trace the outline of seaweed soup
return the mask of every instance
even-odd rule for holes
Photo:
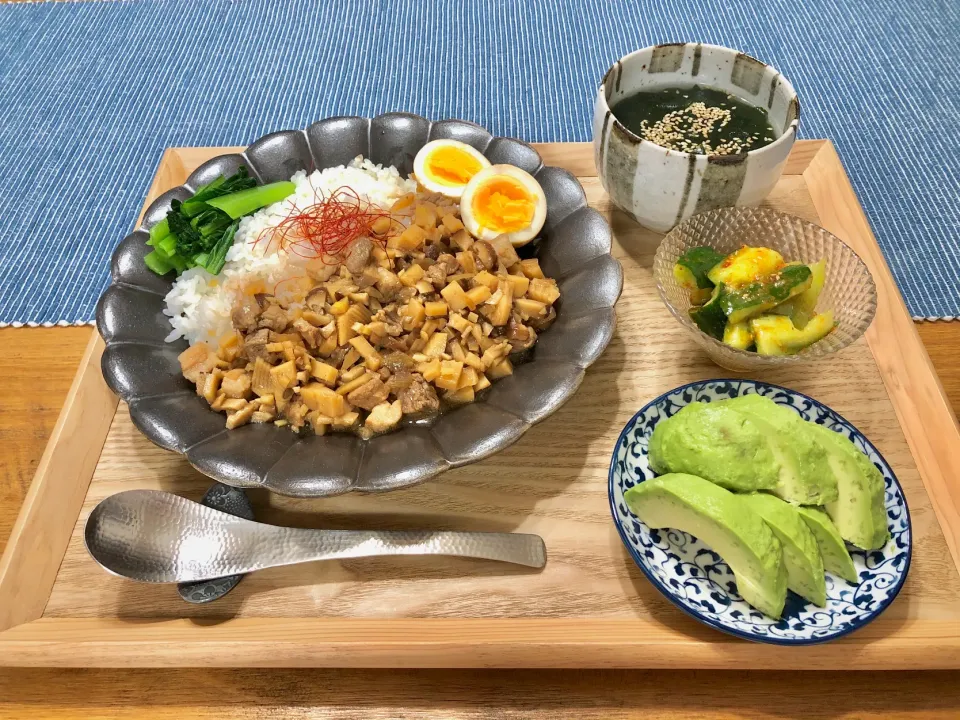
[[[769,145],[779,137],[771,125],[768,112],[722,90],[706,86],[695,85],[682,88],[675,87],[639,92],[621,99],[610,109],[618,120],[637,136],[666,148],[682,152],[712,155],[722,155],[744,153]]]

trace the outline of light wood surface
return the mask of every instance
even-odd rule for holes
[[[615,235],[614,253],[626,272],[617,334],[574,398],[510,449],[480,463],[445,473],[443,480],[380,496],[349,495],[325,500],[296,500],[253,493],[258,517],[269,522],[333,527],[376,526],[516,530],[541,534],[550,550],[550,562],[540,574],[454,559],[363,560],[281,568],[253,574],[227,598],[207,606],[184,606],[171,589],[140,585],[106,575],[89,559],[81,532],[89,511],[104,497],[124,488],[157,487],[198,498],[210,483],[175,455],[156,449],[136,431],[122,405],[113,421],[42,618],[0,634],[0,664],[132,665],[395,666],[399,650],[407,666],[637,667],[737,667],[931,668],[960,666],[960,581],[924,486],[943,487],[944,465],[930,465],[922,482],[897,422],[897,412],[883,384],[900,368],[894,363],[882,378],[866,339],[831,360],[829,376],[818,365],[781,369],[761,376],[815,396],[844,414],[870,437],[895,468],[912,510],[915,551],[911,576],[900,599],[871,626],[839,642],[798,651],[744,643],[711,631],[677,612],[646,583],[618,540],[607,515],[606,480],[609,452],[623,423],[646,400],[680,383],[720,375],[658,301],[651,278],[651,263],[660,236],[643,230],[613,209],[595,177],[580,177],[590,203],[609,219]],[[818,222],[821,206],[833,221],[851,196],[820,203],[811,185],[824,180],[813,173],[826,156],[823,173],[837,166],[829,143],[803,141],[767,204]],[[191,169],[222,149],[169,150],[152,193],[182,180]],[[589,162],[589,145],[541,147],[545,161],[582,172]],[[951,414],[917,413],[913,421],[943,428],[944,437],[960,440]],[[842,228],[848,239],[868,252],[873,241],[866,228]],[[939,388],[936,377],[920,372],[914,385]],[[213,619],[217,626],[200,631],[190,619]],[[102,380],[94,368],[85,376],[102,393]],[[904,333],[893,323],[881,335]],[[876,326],[891,322],[887,315],[878,315]],[[132,627],[131,619],[151,619]]]
[[[613,717],[643,716],[652,717],[786,717],[955,717],[960,706],[955,673],[805,673],[801,676],[772,673],[559,672],[343,671],[312,673],[293,671],[83,671],[0,670],[0,717],[223,717],[223,702],[237,718],[259,716],[250,705],[259,702],[269,705],[271,716],[322,717],[556,717],[560,716]],[[0,330],[0,341],[15,351],[0,358],[12,387],[11,400],[0,406],[0,430],[7,441],[0,499],[0,544],[22,499],[90,332],[81,328]],[[960,370],[954,360],[960,344],[960,323],[925,323],[918,326],[956,410],[960,389]],[[41,384],[30,370],[27,359],[40,355],[54,360]],[[893,695],[888,692],[895,682],[900,689]]]

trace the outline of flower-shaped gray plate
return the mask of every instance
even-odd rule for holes
[[[597,359],[609,343],[616,325],[614,306],[622,289],[622,268],[611,255],[612,235],[606,220],[587,204],[583,189],[575,177],[564,169],[544,166],[537,151],[519,140],[494,136],[475,124],[457,120],[433,122],[412,114],[392,113],[373,118],[337,117],[318,121],[305,130],[278,131],[255,141],[244,153],[219,156],[199,167],[184,184],[161,195],[146,211],[143,226],[122,240],[112,258],[112,281],[97,306],[97,327],[106,344],[101,366],[106,383],[129,404],[131,420],[156,445],[183,454],[198,471],[233,487],[264,487],[279,494],[308,497],[330,496],[353,490],[371,492],[392,490],[426,480],[450,468],[478,461],[511,445],[533,425],[551,414],[576,392],[587,367]],[[410,174],[415,154],[427,141],[450,137],[477,147],[491,162],[514,164],[536,176],[549,203],[546,224],[536,254],[546,275],[557,278],[562,295],[556,323],[539,338],[531,361],[518,366],[513,375],[494,384],[477,402],[441,415],[431,427],[411,426],[366,441],[352,435],[301,436],[273,425],[249,425],[227,432],[223,415],[212,411],[181,375],[177,356],[187,344],[163,342],[171,327],[162,310],[174,276],[157,277],[143,265],[149,228],[165,217],[173,198],[184,199],[197,187],[244,164],[261,183],[290,178],[294,173],[342,165],[360,155]]]

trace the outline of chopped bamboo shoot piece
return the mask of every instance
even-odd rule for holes
[[[449,234],[452,235],[464,229],[464,226],[460,219],[451,213],[447,213],[442,218],[442,224]]]
[[[381,367],[383,361],[381,356],[373,347],[365,337],[359,336],[350,340],[350,343],[353,347],[364,359],[367,367],[371,370],[376,371]]]
[[[439,357],[445,352],[448,339],[446,332],[437,332],[430,336],[427,342],[426,346],[423,350],[423,354],[429,357]]]
[[[346,405],[344,397],[321,383],[312,383],[301,388],[300,396],[307,407],[324,415],[334,417],[341,415],[345,412]]]
[[[459,283],[455,282],[451,282],[446,287],[441,290],[441,294],[447,302],[450,310],[455,312],[464,309],[468,304],[468,300],[464,291]]]
[[[334,315],[341,315],[345,313],[350,307],[350,303],[348,298],[342,298],[331,305],[330,312]]]
[[[499,279],[495,276],[484,269],[473,278],[473,283],[474,287],[481,286],[487,287],[491,293],[495,292],[498,288],[499,283]]]
[[[463,251],[456,254],[457,261],[465,274],[471,275],[475,274],[477,269],[475,256],[470,251]]]
[[[340,381],[343,383],[349,383],[368,372],[364,364],[356,364],[348,370],[340,375]]]
[[[496,365],[489,368],[486,373],[487,376],[492,379],[499,379],[513,374],[513,369],[509,359],[505,358]]]
[[[467,305],[471,310],[476,308],[476,307],[490,298],[492,294],[491,289],[484,285],[479,285],[466,292]]]
[[[422,325],[425,320],[425,310],[423,304],[415,298],[410,300],[404,308],[401,320],[401,324],[404,330],[410,331]]]
[[[435,380],[440,376],[441,370],[441,362],[439,358],[432,358],[429,362],[420,363],[417,367],[417,371],[420,372],[426,381],[431,382]]]
[[[337,332],[338,336],[337,341],[339,345],[345,345],[350,339],[358,334],[354,327],[356,323],[366,324],[370,319],[370,314],[368,309],[361,305],[352,305],[345,313],[337,317]]]
[[[459,382],[463,369],[463,363],[458,361],[449,360],[440,362],[440,376],[433,382],[439,387],[443,389],[455,391],[458,387]]]
[[[414,287],[416,283],[423,279],[424,275],[424,270],[420,265],[412,264],[411,266],[398,274],[398,276],[402,284],[409,287]]]
[[[332,366],[316,359],[311,359],[311,375],[315,378],[330,386],[334,385],[338,376],[338,370]]]
[[[514,307],[523,320],[533,317],[542,317],[546,312],[547,305],[540,301],[527,298],[520,298],[515,300]]]
[[[500,296],[492,307],[489,305],[484,305],[481,311],[493,326],[501,326],[506,325],[510,318],[513,303],[512,290],[512,285],[503,282],[503,286],[499,288],[498,292]]]
[[[471,367],[467,366],[462,368],[459,381],[458,380],[457,389],[459,390],[466,387],[472,387],[478,382],[478,372]]]
[[[365,371],[362,375],[340,386],[336,391],[340,395],[345,396],[354,390],[364,385],[374,377],[371,373]]]
[[[534,258],[522,260],[519,263],[522,274],[530,279],[540,278],[544,278],[544,275],[540,267],[538,259]]]
[[[545,303],[547,305],[551,305],[560,297],[560,292],[555,281],[551,279],[542,279],[538,278],[532,280],[527,294],[529,298]]]
[[[527,293],[530,283],[530,279],[522,275],[509,275],[505,278],[513,287],[513,294],[515,299],[523,297]]]
[[[439,317],[446,316],[449,308],[445,302],[437,301],[429,301],[424,304],[425,313],[427,317]]]
[[[392,249],[412,251],[422,246],[426,237],[426,233],[423,228],[416,224],[412,224],[399,235],[390,237],[387,242],[387,247]]]
[[[449,315],[449,326],[461,333],[461,334],[467,332],[472,326],[470,322],[465,318],[458,314]]]
[[[448,392],[444,394],[444,399],[453,404],[464,404],[472,402],[475,400],[475,392],[473,386],[468,386],[455,391]]]
[[[288,361],[269,370],[272,379],[272,383],[275,394],[282,394],[283,391],[293,387],[296,383],[297,379],[297,370],[294,362]]]
[[[360,359],[360,355],[355,348],[351,347],[345,355],[341,364],[340,369],[341,374],[345,373],[352,366]]]
[[[334,430],[348,430],[354,427],[357,423],[359,419],[359,414],[354,411],[353,411],[342,414],[341,416],[334,418],[332,425]]]
[[[475,352],[468,352],[465,356],[464,361],[466,365],[471,367],[480,372],[484,372],[484,366],[480,357]]]
[[[336,332],[331,332],[328,336],[327,335],[318,347],[317,352],[320,355],[326,357],[333,353],[337,346],[337,336]]]

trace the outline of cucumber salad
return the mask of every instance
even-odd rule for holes
[[[817,313],[815,309],[825,281],[826,263],[824,259],[812,264],[785,261],[781,254],[769,248],[745,246],[726,256],[709,247],[695,247],[684,253],[674,265],[674,278],[691,293],[690,317],[703,332],[734,348],[764,355],[792,355],[824,338],[835,326],[832,309]]]

